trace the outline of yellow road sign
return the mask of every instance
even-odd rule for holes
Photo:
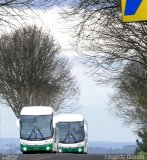
[[[147,0],[121,0],[122,10],[122,18],[123,22],[129,22],[142,21],[146,21],[147,19]]]

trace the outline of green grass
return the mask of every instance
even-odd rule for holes
[[[137,154],[138,158],[138,159],[135,160],[147,160],[147,152],[144,152],[142,151]],[[143,157],[143,158],[142,159],[142,157]]]
[[[131,160],[147,160],[147,152],[144,152],[142,151],[138,153],[127,157],[126,159]]]

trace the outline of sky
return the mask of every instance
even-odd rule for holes
[[[113,116],[110,112],[112,106],[108,103],[110,100],[110,96],[113,92],[113,88],[106,86],[108,87],[97,86],[95,81],[86,73],[87,70],[85,66],[81,64],[74,58],[72,74],[76,76],[79,86],[81,95],[80,93],[79,101],[77,105],[81,107],[76,113],[80,113],[84,115],[87,120],[88,124],[89,136],[89,141],[96,141],[131,142],[135,142],[137,137],[133,132],[133,128],[123,125],[123,121]],[[29,18],[27,23],[34,24],[42,28],[47,31],[49,28],[51,33],[54,37],[60,44],[62,48],[62,53],[71,59],[76,55],[76,54],[71,44],[72,40],[72,31],[67,29],[67,28],[71,27],[72,29],[72,24],[64,21],[60,19],[58,12],[58,8],[53,8],[47,11],[36,10],[38,17],[37,15],[34,19]],[[19,138],[19,131],[16,125],[16,118],[14,114],[11,109],[12,108],[6,107],[0,107],[0,138]]]

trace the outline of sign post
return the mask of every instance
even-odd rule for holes
[[[122,21],[125,22],[130,22],[143,21],[147,21],[147,0],[121,0],[122,12]]]

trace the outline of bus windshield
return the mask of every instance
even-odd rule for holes
[[[84,122],[82,121],[78,121],[76,122],[59,122],[57,126],[58,126],[59,132],[59,143],[75,143],[82,142],[84,139]]]
[[[52,115],[36,115],[38,116],[30,115],[21,115],[20,118],[20,126],[21,124],[20,131],[20,138],[22,139],[35,141],[39,140],[43,140],[51,138],[53,133],[52,120]]]

